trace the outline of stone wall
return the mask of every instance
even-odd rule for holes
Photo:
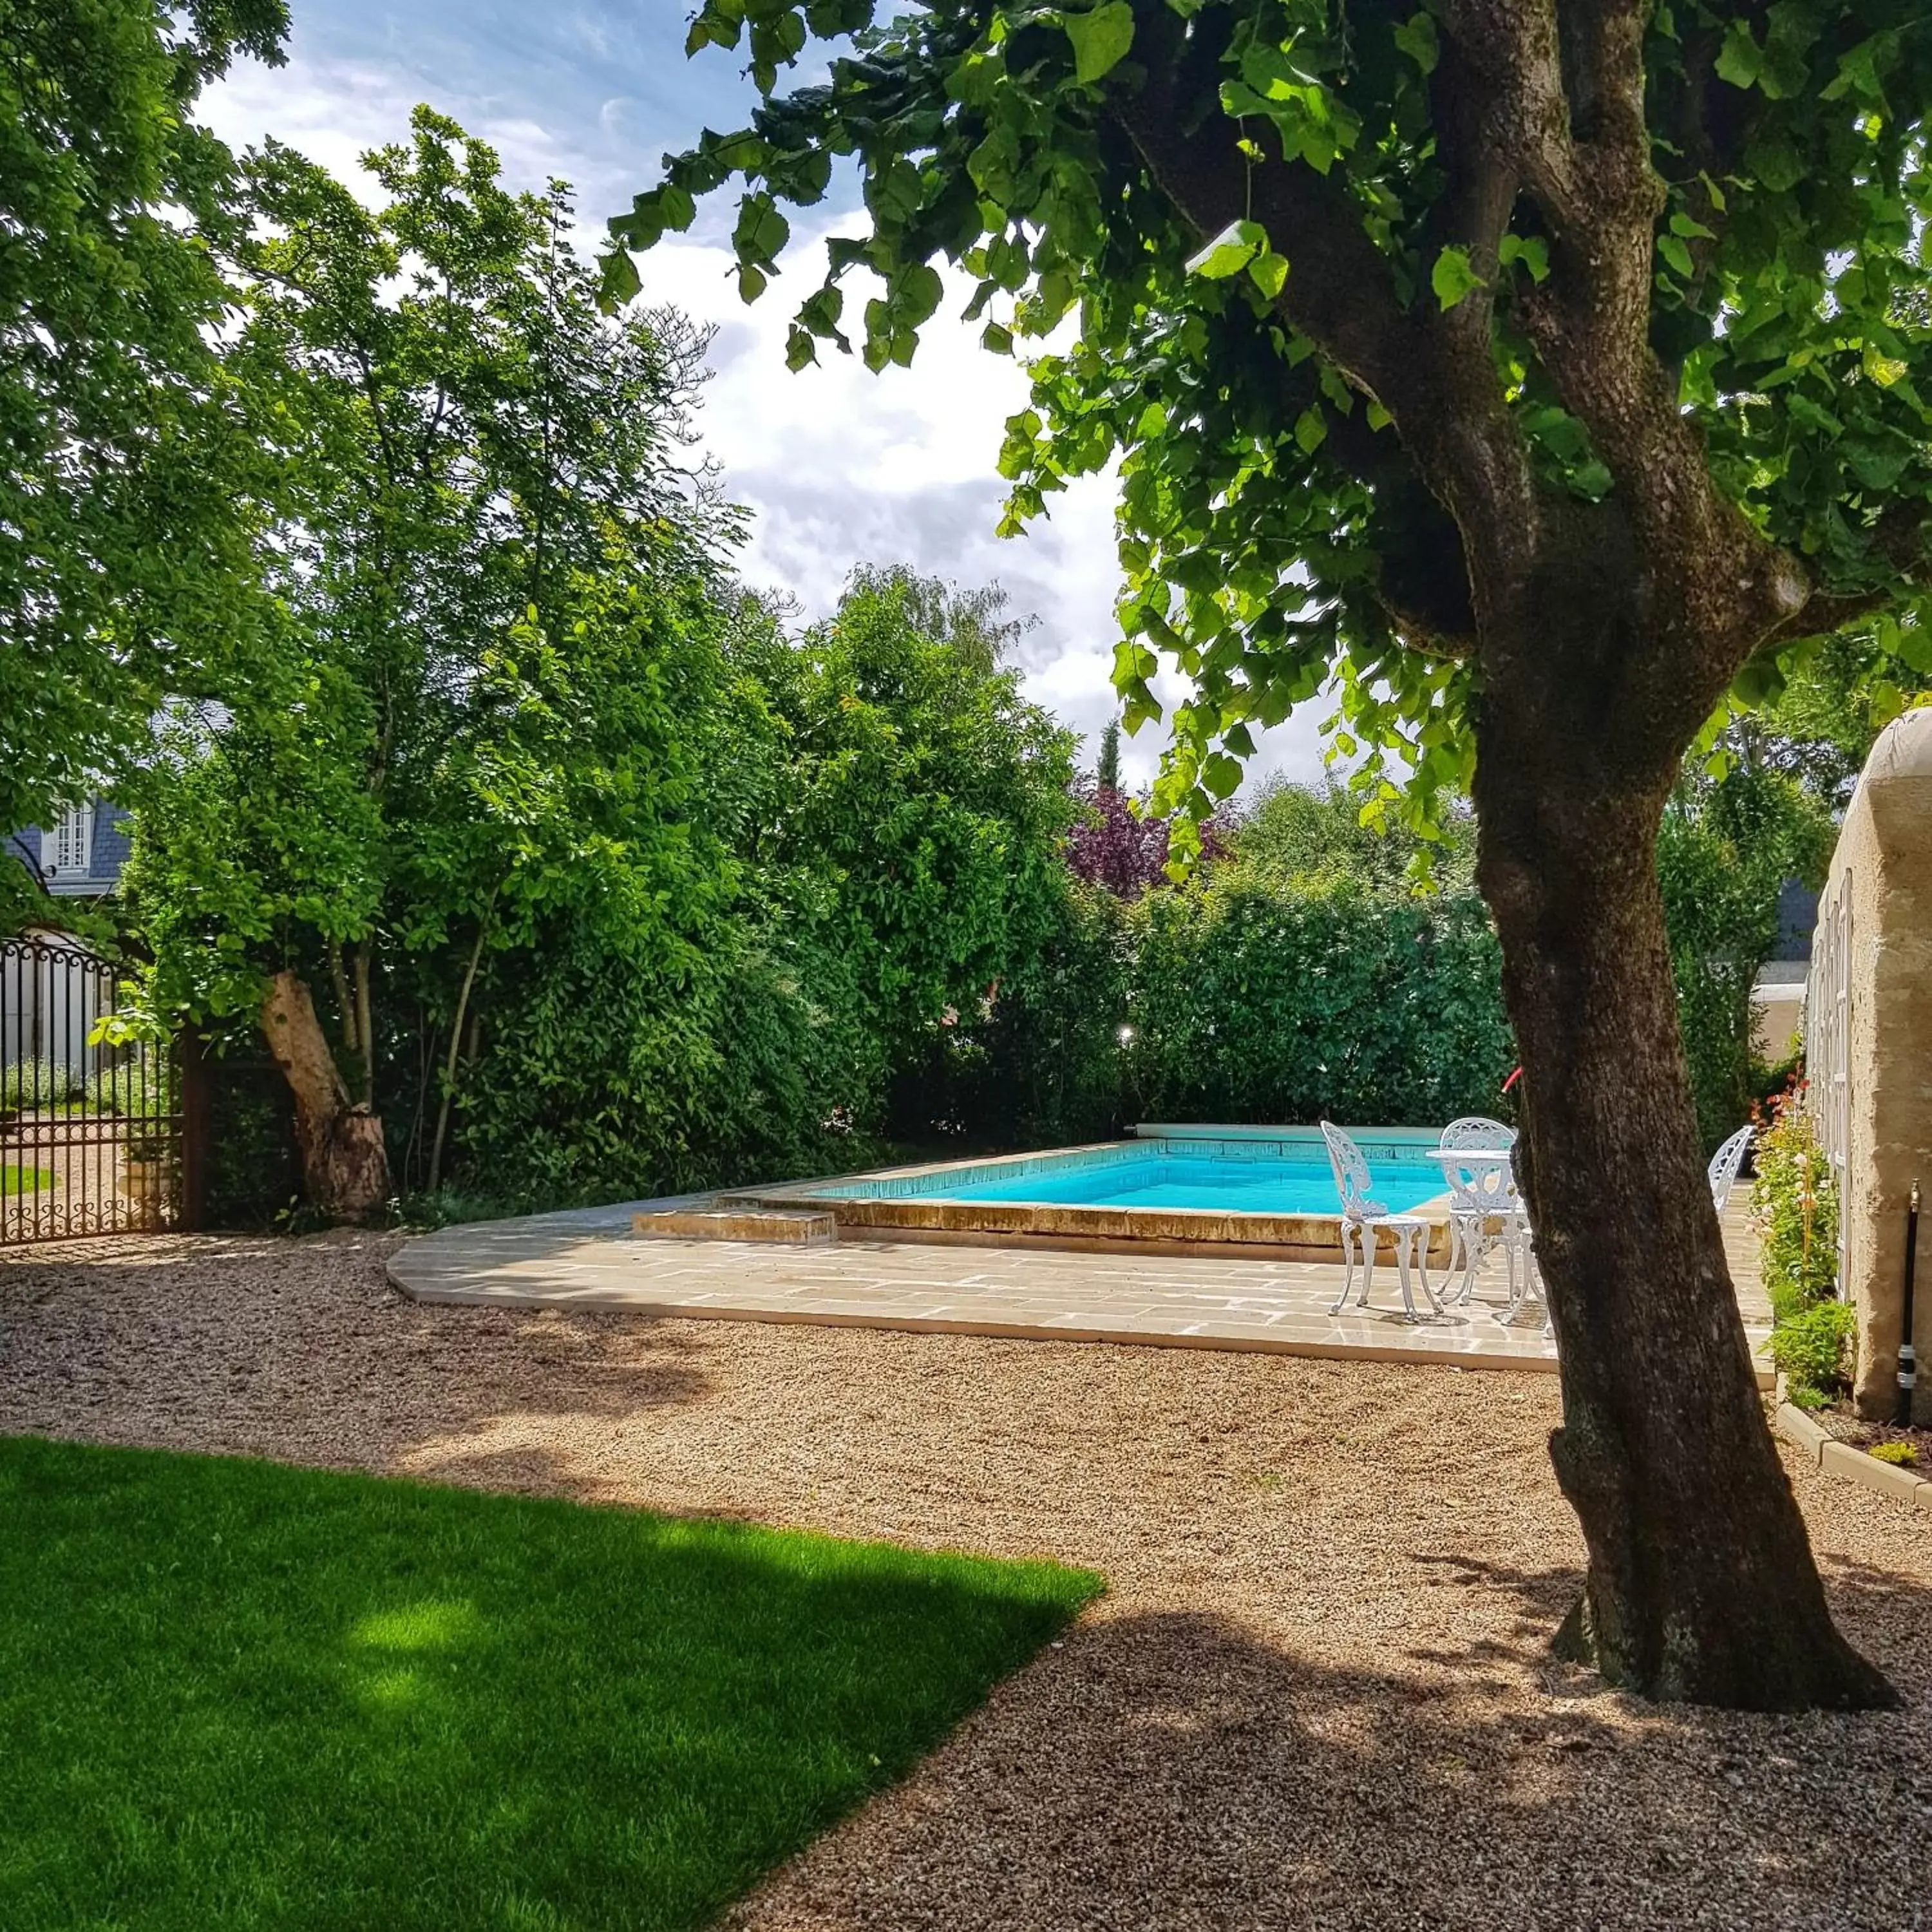
[[[1839,1176],[1841,1208],[1841,1289],[1858,1310],[1856,1400],[1863,1413],[1888,1418],[1895,1405],[1907,1203],[1915,1178],[1932,1198],[1932,707],[1919,707],[1894,720],[1874,746],[1844,823],[1821,904],[1805,1012],[1809,1102]],[[1916,1417],[1932,1422],[1932,1214],[1922,1219],[1914,1342],[1918,1365]]]

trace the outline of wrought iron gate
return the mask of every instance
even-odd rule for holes
[[[123,986],[117,969],[75,944],[31,937],[0,941],[0,1246],[118,1232],[159,1231],[184,1225],[185,1142],[182,1054],[176,1046],[110,1046],[97,1040],[100,1022],[119,1010]]]

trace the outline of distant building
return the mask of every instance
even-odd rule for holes
[[[1778,904],[1778,933],[1772,957],[1759,968],[1751,991],[1753,1052],[1761,1061],[1776,1065],[1792,1054],[1803,1026],[1806,987],[1820,896],[1796,879],[1786,879],[1780,889]]]
[[[1781,962],[1808,962],[1811,956],[1813,937],[1817,920],[1819,894],[1793,878],[1785,880],[1780,889],[1778,905],[1778,933],[1773,959]]]
[[[24,862],[49,893],[57,896],[100,897],[116,890],[130,848],[129,814],[108,800],[96,799],[68,810],[51,827],[31,826],[11,834],[4,842],[7,850]]]

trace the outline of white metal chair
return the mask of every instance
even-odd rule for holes
[[[1504,1326],[1513,1324],[1526,1298],[1544,1300],[1546,1309],[1545,1334],[1550,1332],[1546,1297],[1544,1293],[1528,1213],[1508,1168],[1473,1162],[1465,1169],[1445,1161],[1444,1175],[1451,1196],[1452,1269],[1461,1265],[1464,1276],[1456,1305],[1466,1305],[1472,1298],[1474,1276],[1482,1261],[1498,1246],[1504,1250],[1508,1268],[1509,1298],[1497,1318]],[[1438,1144],[1442,1150],[1513,1150],[1517,1138],[1514,1130],[1488,1117],[1462,1117],[1444,1130]]]
[[[1425,1261],[1430,1222],[1420,1216],[1393,1214],[1370,1196],[1372,1179],[1359,1147],[1345,1131],[1324,1120],[1321,1125],[1342,1205],[1340,1228],[1345,1262],[1345,1278],[1341,1293],[1329,1312],[1339,1316],[1348,1301],[1358,1258],[1362,1273],[1358,1306],[1368,1306],[1379,1233],[1386,1229],[1394,1247],[1407,1320],[1420,1321],[1412,1290],[1411,1270],[1412,1264],[1430,1310],[1439,1314],[1442,1307],[1428,1281]]]
[[[1516,1205],[1513,1197],[1504,1202],[1476,1198],[1477,1194],[1490,1195],[1493,1189],[1479,1186],[1474,1189],[1460,1184],[1466,1180],[1482,1182],[1490,1178],[1475,1173],[1460,1174],[1444,1163],[1444,1179],[1450,1194],[1451,1252],[1448,1266],[1451,1276],[1460,1268],[1463,1274],[1462,1288],[1455,1300],[1465,1304],[1471,1299],[1475,1271],[1490,1251],[1504,1241],[1507,1230],[1492,1226]],[[1515,1130],[1490,1117],[1465,1116],[1452,1121],[1441,1133],[1438,1147],[1443,1150],[1513,1148],[1516,1138]]]
[[[1743,1162],[1754,1139],[1756,1129],[1748,1124],[1727,1138],[1713,1155],[1707,1172],[1715,1208],[1720,1216],[1724,1214]]]

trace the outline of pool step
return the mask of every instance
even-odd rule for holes
[[[831,1244],[838,1238],[836,1216],[825,1210],[733,1205],[706,1208],[688,1208],[637,1213],[632,1218],[633,1234],[645,1238],[725,1240],[814,1246]]]

